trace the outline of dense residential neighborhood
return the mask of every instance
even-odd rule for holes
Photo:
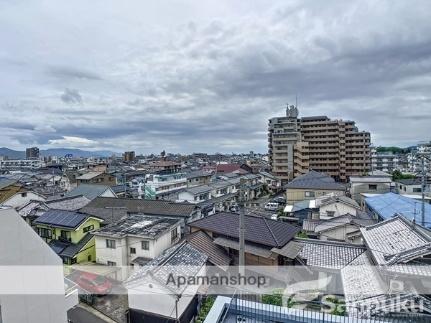
[[[66,301],[69,306],[58,305],[57,311],[59,316],[96,315],[109,322],[222,322],[223,310],[227,316],[254,317],[253,308],[261,310],[261,321],[271,321],[278,316],[282,322],[301,322],[289,308],[301,307],[303,317],[318,318],[323,308],[325,294],[332,295],[337,308],[327,315],[327,320],[335,321],[337,316],[355,319],[390,319],[393,315],[411,320],[431,314],[431,304],[426,291],[431,252],[431,201],[429,167],[414,173],[398,166],[390,173],[378,168],[374,170],[367,142],[362,146],[364,159],[361,171],[339,173],[310,163],[302,164],[300,172],[286,163],[287,173],[280,173],[280,164],[270,143],[269,154],[210,155],[206,154],[179,155],[169,154],[142,156],[130,151],[121,155],[102,158],[63,157],[46,159],[33,147],[31,160],[37,159],[40,163],[32,167],[22,164],[1,166],[0,186],[2,239],[13,241],[11,225],[22,227],[20,241],[36,240],[31,250],[9,249],[10,256],[29,252],[64,268],[58,271],[65,283],[57,280],[54,287],[65,292],[59,304]],[[242,296],[244,285],[226,286],[222,293],[219,286],[201,283],[174,287],[167,285],[172,269],[176,277],[232,275],[233,268],[241,269],[243,265],[250,276],[264,268],[274,287]],[[284,305],[281,290],[288,292],[290,284],[305,283],[321,292],[300,300],[291,295]],[[325,134],[332,122],[324,117],[300,119],[297,129],[316,121],[315,136],[332,143],[332,137]],[[5,298],[0,297],[3,322],[11,322],[23,314]],[[305,142],[287,143],[286,158],[296,164],[298,145],[305,149]],[[386,304],[390,301],[399,305],[414,304],[420,306],[420,315],[411,309],[400,312]],[[298,110],[289,106],[287,110],[289,122],[297,117]],[[275,125],[270,121],[269,132],[276,137]],[[335,161],[343,156],[328,153],[328,158]],[[38,261],[29,258],[26,264],[39,265]],[[202,317],[202,307],[207,307],[206,317]]]
[[[255,0],[95,1],[0,1],[0,323],[431,323],[431,0],[353,0],[347,1]]]

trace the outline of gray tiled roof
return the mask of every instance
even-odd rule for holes
[[[202,170],[196,170],[198,171],[193,171],[186,174],[187,179],[197,178],[198,177],[211,177],[212,175],[212,173],[211,172],[207,172]]]
[[[195,248],[201,252],[205,253],[208,257],[208,261],[215,265],[223,268],[230,265],[231,259],[223,248],[218,245],[214,243],[213,239],[204,232],[202,231],[197,231],[188,235],[184,238]]]
[[[176,293],[181,294],[186,286],[176,288],[171,285],[167,285],[169,275],[171,274],[175,277],[188,277],[195,276],[205,264],[209,257],[186,241],[184,241],[166,250],[159,256],[149,262],[142,268],[131,275],[126,282],[126,287],[132,290],[137,283],[139,285],[147,279],[153,279],[157,281],[162,285],[172,290]]]
[[[272,247],[282,247],[293,238],[300,229],[294,225],[284,222],[272,220],[262,217],[258,217],[246,215],[245,218],[245,226],[246,230],[245,235],[245,240],[248,241]],[[231,213],[221,212],[190,223],[189,226],[212,232],[233,238],[239,238],[239,215],[235,213]]]
[[[360,228],[365,242],[377,264],[383,266],[388,270],[399,272],[416,274],[421,275],[431,275],[431,267],[427,264],[420,262],[420,258],[431,253],[431,238],[421,231],[410,222],[401,216],[397,215],[395,217],[365,228]]]
[[[301,243],[303,246],[298,256],[305,260],[307,265],[317,267],[335,269],[340,269],[347,265],[361,254],[365,252],[365,248],[361,246],[346,243],[317,240],[307,239],[295,239],[294,241]]]
[[[190,203],[180,203],[164,200],[155,200],[133,199],[121,198],[99,197],[90,202],[90,203],[80,210],[82,212],[105,218],[110,216],[113,211],[116,215],[117,211],[122,209],[112,210],[108,208],[125,208],[121,213],[124,214],[124,212],[134,213],[150,215],[159,215],[177,217],[187,218],[191,216],[195,210],[197,206]]]
[[[79,196],[64,197],[53,200],[46,201],[45,203],[48,207],[52,209],[65,210],[74,211],[78,210],[88,204],[91,200],[86,197],[81,195],[77,195]]]
[[[360,209],[360,207],[358,203],[354,200],[346,196],[332,196],[325,198],[321,199],[320,204],[320,206],[331,205],[329,204],[338,203],[342,203],[348,205],[357,209]]]
[[[359,227],[363,227],[374,224],[375,222],[374,220],[370,219],[366,219],[357,217],[350,214],[346,214],[326,220],[321,220],[319,224],[315,226],[314,232],[318,232],[317,233],[332,229],[337,227],[342,226],[349,224],[351,225],[355,225]]]
[[[69,197],[81,195],[87,197],[88,199],[92,200],[98,197],[103,194],[106,190],[110,190],[110,186],[91,184],[81,184],[76,187],[76,188],[65,194],[66,197]]]
[[[260,246],[255,244],[245,243],[244,249],[246,253],[256,255],[264,258],[268,258],[270,257],[272,253],[271,249]],[[239,244],[238,240],[235,240],[227,238],[222,237],[219,237],[215,238],[214,243],[220,246],[231,249],[238,250],[239,250]]]
[[[336,190],[345,190],[345,186],[341,184],[336,182],[333,178],[325,174],[321,173],[312,170],[307,173],[297,177],[285,186],[288,189],[315,189]]]

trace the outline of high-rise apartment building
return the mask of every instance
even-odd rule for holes
[[[273,173],[285,182],[312,169],[330,175],[339,181],[347,181],[348,177],[362,175],[370,170],[370,133],[357,130],[354,121],[332,120],[325,116],[306,117],[298,118],[298,109],[294,105],[286,108],[286,116],[269,119],[268,135],[269,149],[269,160]]]
[[[127,151],[123,154],[123,158],[124,162],[132,162],[134,161],[136,156],[135,155],[135,151]]]
[[[26,148],[26,159],[38,159],[39,157],[39,148],[37,147]]]

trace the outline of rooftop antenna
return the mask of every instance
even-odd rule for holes
[[[298,107],[298,100],[297,93],[295,98],[296,102],[295,105],[297,109]]]

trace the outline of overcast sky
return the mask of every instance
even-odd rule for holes
[[[230,0],[204,1],[116,1],[100,0],[66,1],[0,0],[0,145],[18,149],[34,145],[44,148],[63,147],[120,151],[133,149],[140,153],[159,152],[164,149],[168,152],[246,152],[250,150],[264,153],[267,149],[267,118],[285,114],[285,102],[293,103],[298,94],[300,116],[327,115],[332,118],[353,119],[360,129],[370,131],[374,145],[408,145],[431,140],[431,1],[234,1]]]

